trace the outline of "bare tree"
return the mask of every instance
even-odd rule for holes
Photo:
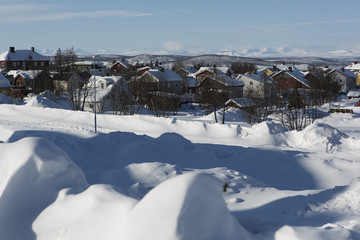
[[[108,97],[109,99],[110,107],[111,107],[114,114],[121,113],[119,114],[128,115],[133,115],[135,112],[135,108],[132,100],[132,96],[131,91],[129,86],[125,80],[120,79],[112,88],[110,93]]]
[[[83,111],[84,109],[85,104],[85,100],[88,96],[89,95],[89,91],[88,80],[80,75],[76,73],[75,73],[69,78],[68,89],[69,95],[73,111],[74,110],[79,110]]]
[[[242,62],[235,62],[231,64],[231,69],[233,73],[238,74],[243,74],[248,72],[252,72],[257,70],[256,65],[254,63]]]

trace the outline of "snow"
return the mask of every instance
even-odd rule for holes
[[[0,61],[24,61],[22,60],[29,61],[27,60],[36,61],[48,61],[50,60],[46,57],[34,51],[30,50],[26,50],[18,49],[20,50],[15,50],[15,52],[11,52],[10,50],[4,52],[0,54]]]
[[[302,131],[289,131],[270,118],[266,121],[255,125],[247,124],[240,110],[230,109],[225,114],[226,124],[215,124],[213,114],[205,115],[196,106],[180,109],[177,115],[166,118],[158,118],[148,115],[121,116],[109,114],[97,114],[98,133],[94,133],[94,115],[90,112],[71,111],[57,98],[48,93],[39,95],[31,95],[18,105],[11,105],[0,98],[0,147],[0,239],[57,239],[62,240],[89,239],[246,239],[251,240],[280,239],[360,239],[360,159],[360,109],[354,108],[355,99],[349,99],[345,96],[323,107],[324,115]],[[355,114],[336,113],[332,114],[325,113],[329,107],[352,108]],[[222,188],[226,182],[228,186],[225,193]]]

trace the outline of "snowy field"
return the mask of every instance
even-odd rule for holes
[[[228,240],[267,240],[324,239],[329,240],[360,239],[360,110],[353,107],[356,100],[341,99],[332,106],[354,109],[354,114],[328,114],[302,131],[288,131],[272,120],[251,126],[247,124],[237,111],[229,110],[226,115],[226,124],[215,124],[212,115],[204,116],[195,111],[182,110],[175,116],[167,118],[157,118],[149,115],[117,116],[110,114],[97,115],[98,132],[94,133],[94,114],[87,112],[76,112],[64,109],[60,105],[40,97],[32,97],[21,105],[0,104],[0,239],[9,240],[167,240]],[[228,186],[227,191],[223,192],[225,182]]]

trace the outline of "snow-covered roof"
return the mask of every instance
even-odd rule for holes
[[[128,62],[120,60],[116,61],[114,64],[113,63],[111,67],[112,67],[119,63],[120,64],[126,68],[132,67],[131,66]]]
[[[345,67],[345,69],[347,69],[351,71],[360,71],[360,63],[355,62]]]
[[[231,103],[232,103],[236,104],[239,107],[247,107],[255,105],[255,103],[249,98],[232,98],[234,99],[230,99],[224,104],[227,105]]]
[[[210,71],[210,72],[218,74],[225,75],[230,71],[230,68],[228,67],[202,67],[195,73],[194,74],[195,76],[206,71]]]
[[[26,79],[34,79],[43,71],[41,70],[29,70],[25,71],[21,70],[11,70],[5,75],[8,76],[12,76],[14,78],[18,77],[19,75]]]
[[[286,73],[301,83],[308,87],[310,87],[308,80],[304,77],[307,76],[296,68],[294,67],[290,67],[286,70],[283,70],[273,75],[273,78],[277,76],[282,73]]]
[[[185,81],[185,85],[188,87],[197,87],[199,83],[198,82],[194,77],[188,76],[190,77],[186,77]]]
[[[347,95],[349,97],[360,97],[360,91],[349,91]]]
[[[98,67],[102,67],[104,68],[107,66],[102,62],[96,62],[94,63],[94,61],[78,61],[74,63],[75,65],[80,66],[88,66],[93,67],[94,65],[94,64]]]
[[[198,70],[192,67],[184,67],[183,69],[189,73],[189,74],[196,73]]]
[[[0,87],[11,87],[10,81],[0,72]]]
[[[259,72],[255,73],[251,72],[252,73],[241,74],[235,79],[242,81],[242,79],[247,78],[248,78],[255,81],[262,83],[263,83],[265,79],[267,83],[273,83],[273,80],[268,76],[264,73],[263,72]]]
[[[357,75],[348,69],[335,69],[332,71],[329,72],[332,73],[334,71],[336,71],[341,74],[345,76],[346,77],[353,78],[357,78]]]
[[[48,61],[50,60],[46,57],[34,51],[30,50],[16,50],[13,52],[9,50],[0,54],[0,61],[26,61],[30,60],[34,61]]]
[[[210,78],[222,83],[226,86],[233,86],[231,87],[240,86],[244,86],[245,84],[241,81],[233,78],[226,75],[218,75],[210,77]],[[205,78],[201,81],[203,81],[208,78]]]
[[[108,77],[95,76],[96,86],[96,97],[97,101],[107,96],[111,91],[114,86],[115,85],[121,81],[122,85],[126,90],[127,85],[127,81],[123,78],[120,76],[106,76]],[[92,76],[87,84],[88,86],[88,91],[89,89],[88,95],[86,99],[86,102],[93,102],[94,100],[94,96],[95,92],[93,87],[94,85],[94,76]],[[101,88],[101,83],[104,83],[102,82],[106,82],[106,86],[105,88]]]
[[[150,74],[152,75],[161,81],[169,82],[170,81],[182,81],[182,78],[173,71],[172,70],[164,69],[163,71],[156,69],[154,70],[150,70],[146,72],[146,74]]]

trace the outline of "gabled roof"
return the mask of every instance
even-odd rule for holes
[[[196,76],[197,76],[197,75],[207,71],[214,73],[214,74],[225,75],[230,71],[231,73],[231,71],[229,67],[201,67],[198,71],[193,74]]]
[[[29,70],[25,71],[21,70],[11,70],[5,75],[8,76],[12,76],[14,78],[21,76],[26,79],[34,79],[43,71],[41,70]]]
[[[150,74],[154,76],[156,78],[161,82],[180,81],[182,81],[182,78],[173,71],[172,70],[164,69],[163,71],[156,69],[154,70],[150,70],[145,73],[146,74]]]
[[[221,83],[228,87],[244,86],[244,83],[241,81],[233,78],[226,75],[217,75],[215,76],[207,77],[203,79],[200,83],[200,84],[208,78],[212,79]]]
[[[227,105],[231,103],[235,104],[237,107],[241,108],[248,107],[256,105],[255,104],[253,100],[249,98],[232,98],[234,99],[230,99],[224,104]]]
[[[0,87],[11,87],[10,81],[0,72]]]
[[[347,69],[348,69],[352,71],[360,71],[360,63],[354,62],[356,63],[353,63],[351,64],[344,68]]]
[[[124,67],[126,68],[130,68],[131,66],[128,62],[119,60],[120,61],[116,61],[111,67],[111,68],[118,64],[120,64]]]
[[[187,87],[197,87],[199,83],[198,82],[194,77],[188,76],[188,78],[187,76],[185,80],[184,78],[184,82]]]
[[[184,67],[183,69],[190,74],[195,73],[198,71],[198,70],[192,67]]]
[[[336,72],[342,75],[347,78],[357,78],[357,75],[351,71],[347,69],[334,69],[330,70],[327,74],[331,74],[335,72]]]
[[[267,83],[274,83],[274,81],[267,75],[263,72],[254,73],[250,72],[252,73],[241,74],[235,79],[242,81],[242,79],[247,78],[261,83],[265,83],[264,82],[265,79]]]
[[[294,67],[291,67],[291,70],[283,70],[279,72],[274,74],[272,77],[273,78],[277,78],[275,77],[283,73],[287,74],[299,82],[303,84],[308,87],[310,87],[308,80],[305,78],[305,74],[300,71]]]
[[[0,55],[0,61],[27,61],[31,60],[32,61],[48,61],[50,60],[46,57],[34,51],[30,50],[16,50],[13,52],[12,53],[9,49],[8,51],[4,52],[1,54]]]

